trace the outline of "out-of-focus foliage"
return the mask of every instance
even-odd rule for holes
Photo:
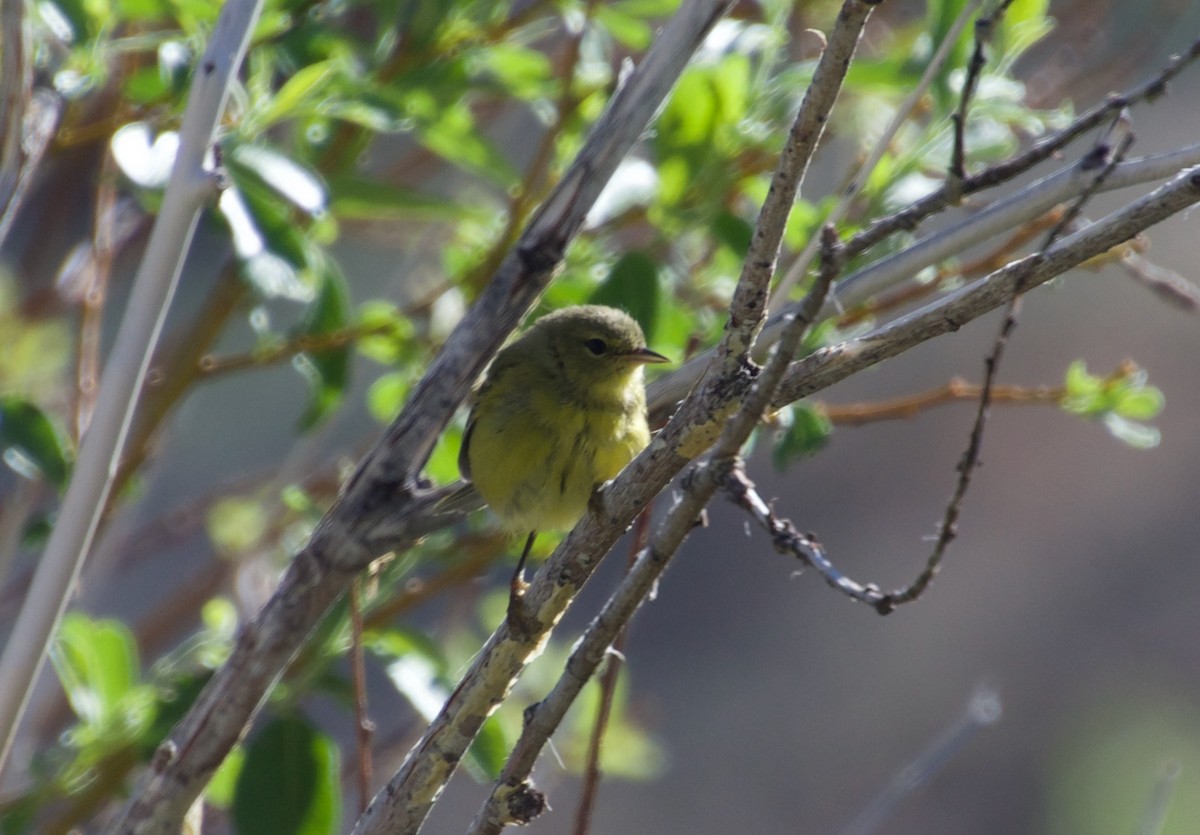
[[[644,52],[676,0],[527,2],[382,0],[358,4],[270,0],[260,21],[213,158],[225,185],[206,226],[223,246],[197,255],[224,272],[206,310],[180,311],[177,333],[234,333],[254,343],[248,353],[187,359],[163,368],[129,440],[139,461],[149,454],[161,423],[201,380],[290,363],[308,394],[302,408],[261,417],[282,433],[309,434],[360,408],[382,423],[398,411],[461,312],[478,294],[555,177],[565,169],[617,83],[623,61]],[[815,65],[788,33],[828,26],[837,6],[766,0],[717,25],[638,150],[618,170],[537,311],[589,301],[622,306],[638,317],[656,350],[681,361],[715,342],[777,155]],[[220,10],[211,0],[45,1],[32,6],[37,70],[65,101],[60,153],[91,138],[113,160],[105,171],[137,214],[153,214],[169,172],[190,77]],[[121,794],[227,650],[241,608],[212,593],[189,640],[143,667],[128,626],[72,615],[60,634],[53,659],[75,719],[56,744],[38,753],[23,792],[0,808],[3,833],[33,832],[55,815],[73,827]],[[272,695],[267,720],[221,769],[206,798],[242,832],[329,832],[342,827],[342,764],[353,761],[307,711],[316,696],[350,712],[347,613],[344,604],[331,613]],[[488,630],[504,615],[501,600],[473,600],[468,582],[505,544],[482,515],[462,530],[433,535],[413,554],[381,563],[365,587],[365,642],[369,669],[421,718],[437,708]],[[70,299],[35,310],[20,297],[50,292],[53,275],[38,288],[0,282],[0,320],[7,350],[0,354],[0,448],[20,475],[63,485],[73,454],[66,437],[78,410],[71,358],[89,348],[76,342]],[[829,132],[829,142],[856,155],[871,144],[911,89],[963,2],[929,2],[927,17],[902,24],[883,18],[851,72]],[[340,474],[237,491],[196,485],[201,527],[230,572],[265,556],[275,571],[335,496]],[[1012,64],[1049,26],[1045,2],[1019,0],[1009,8],[972,106],[967,142],[970,168],[998,160],[1067,115],[1028,107]],[[930,191],[944,175],[969,36],[869,179],[843,232]],[[1139,378],[1097,381],[1080,367],[1069,374],[1066,409],[1102,420],[1130,443],[1157,409],[1159,395]],[[416,572],[461,578],[455,586],[482,618],[456,618],[436,636],[395,620],[421,597]],[[651,777],[664,757],[629,716],[621,691],[603,769],[630,778]],[[772,440],[778,466],[817,452],[831,431],[820,411],[801,405],[781,411]],[[506,707],[486,726],[469,759],[477,775],[495,774],[521,722],[520,709]],[[785,257],[800,250],[826,217],[833,201],[807,192],[788,223]],[[534,702],[554,675],[573,636],[557,639],[521,684]],[[387,293],[378,291],[380,264],[366,271],[350,256],[385,235],[396,256]],[[433,454],[426,473],[436,483],[454,480],[461,427],[452,425]],[[557,746],[570,767],[579,765],[592,710],[584,704]],[[81,176],[72,202],[97,203],[94,182]],[[830,324],[804,350],[839,336]],[[215,434],[232,439],[240,429],[231,424]]]

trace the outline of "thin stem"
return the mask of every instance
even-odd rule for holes
[[[371,746],[375,727],[369,715],[367,700],[365,662],[363,642],[363,617],[360,587],[363,582],[361,578],[350,584],[349,601],[351,632],[350,658],[354,696],[354,712],[357,761],[356,775],[359,794],[358,814],[362,814],[370,800],[373,778]]]

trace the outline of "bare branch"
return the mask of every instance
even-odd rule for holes
[[[938,572],[950,544],[957,535],[957,521],[974,473],[978,466],[984,433],[990,414],[993,387],[1006,347],[1018,321],[1024,290],[1019,284],[1007,306],[1006,312],[994,341],[992,351],[985,360],[985,376],[967,447],[957,467],[959,475],[955,488],[945,510],[934,549],[921,572],[908,587],[888,594],[876,607],[881,614],[887,614],[896,606],[915,600],[922,595]],[[1132,134],[1126,133],[1121,139],[1120,144],[1103,169],[1094,175],[1094,182],[1084,191],[1047,235],[1038,256],[1043,255],[1078,216],[1082,208],[1120,161],[1132,142]]]
[[[924,269],[964,251],[970,247],[1040,216],[1063,201],[1074,198],[1095,183],[1094,172],[1084,166],[1086,157],[965,218],[841,279],[835,291],[839,304],[852,308],[890,287],[913,280]],[[1146,182],[1177,174],[1182,168],[1200,164],[1200,144],[1168,153],[1120,163],[1098,187],[1102,191]],[[648,393],[652,424],[662,422],[682,397],[694,386],[711,362],[713,351],[697,355],[671,374],[657,380],[649,386]],[[755,358],[761,357],[778,338],[783,326],[781,317],[775,316],[766,324],[758,341]],[[840,309],[828,301],[820,319],[836,316]],[[846,243],[847,258],[852,257],[851,240]]]
[[[927,64],[921,78],[897,110],[888,126],[879,137],[864,161],[860,164],[824,222],[837,225],[848,213],[852,204],[900,130],[941,70],[960,34],[984,0],[972,0],[963,7],[936,51]],[[792,263],[773,291],[769,308],[777,311],[808,270],[819,244],[819,238],[815,235]]]
[[[1165,92],[1167,84],[1200,56],[1200,40],[1196,40],[1183,55],[1176,56],[1155,76],[1122,94],[1110,96],[1105,102],[1082,114],[1066,127],[1038,141],[1026,151],[1004,162],[967,177],[962,181],[961,194],[965,196],[1008,181],[1050,158],[1080,136],[1111,119],[1114,114],[1141,101],[1152,101]],[[879,220],[860,232],[847,242],[848,257],[853,258],[897,231],[914,229],[920,222],[949,205],[952,196],[949,189],[943,186],[900,212]]]
[[[731,316],[710,373],[651,445],[602,493],[602,514],[591,513],[572,531],[538,573],[524,596],[529,616],[518,625],[508,621],[497,630],[398,773],[381,792],[356,827],[357,835],[386,831],[409,831],[420,823],[483,720],[498,705],[609,548],[642,508],[688,461],[705,451],[720,434],[727,415],[735,410],[750,385],[752,370],[746,359],[763,316],[768,285],[787,216],[822,124],[849,65],[849,56],[874,5],[860,0],[847,0],[812,84],[796,120],[764,204],[731,308]]]
[[[496,835],[508,824],[529,822],[514,815],[514,809],[527,812],[529,799],[541,797],[528,780],[537,757],[622,630],[648,595],[730,469],[738,467],[738,452],[760,420],[770,398],[815,317],[840,267],[840,247],[831,227],[826,227],[826,264],[804,302],[802,310],[793,317],[769,361],[733,417],[726,424],[709,460],[691,465],[682,478],[683,495],[669,510],[648,548],[644,549],[616,590],[576,644],[563,673],[549,694],[526,712],[524,729],[491,792],[469,830],[474,835]],[[679,421],[673,420],[666,432],[676,427]]]
[[[966,162],[965,135],[969,107],[986,63],[986,48],[990,43],[996,25],[1013,0],[1002,0],[991,14],[980,18],[976,21],[974,46],[960,95],[958,109],[951,117],[954,128],[952,154],[945,186],[950,204],[956,205],[962,200],[962,183],[966,176]]]
[[[243,630],[226,664],[217,672],[159,752],[140,790],[110,832],[166,833],[175,830],[182,815],[247,726],[271,686],[326,609],[343,593],[352,577],[380,553],[407,548],[440,516],[434,508],[445,496],[431,493],[419,474],[434,443],[485,364],[548,283],[600,190],[662,103],[692,52],[729,4],[729,0],[693,0],[682,7],[611,102],[573,164],[538,211],[480,299],[455,330],[401,412],[360,465],[303,550],[294,559],[274,595],[256,619]],[[386,809],[376,799],[359,824],[368,831],[380,814],[389,819],[394,807]],[[409,808],[414,829],[433,797],[427,795]]]
[[[1200,168],[1187,169],[1162,187],[1059,241],[1041,256],[1029,256],[863,336],[819,350],[792,365],[772,405],[780,407],[814,393],[850,375],[934,337],[958,330],[962,325],[1007,302],[1017,290],[1027,291],[1123,242],[1200,200]]]

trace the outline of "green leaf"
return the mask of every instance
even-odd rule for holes
[[[383,300],[375,299],[363,303],[359,308],[358,325],[363,334],[355,344],[361,354],[382,365],[391,367],[401,363],[411,348],[414,335],[414,327],[409,317],[400,311],[395,304]]]
[[[124,699],[138,683],[139,663],[133,634],[121,622],[113,620],[95,620],[73,611],[64,617],[51,657],[72,708],[81,721],[100,732],[111,730],[121,717]]]
[[[499,83],[504,86],[511,95],[524,99],[533,99],[544,95],[549,91],[548,83],[553,79],[554,71],[549,57],[543,52],[512,43],[498,43],[483,51],[479,56],[486,71],[496,78]]]
[[[59,488],[64,487],[70,470],[69,455],[65,444],[49,419],[35,404],[18,395],[0,397],[0,450],[6,463],[17,472],[29,478],[38,477],[30,469],[29,464],[43,478]]]
[[[1067,370],[1064,381],[1066,392],[1062,406],[1068,411],[1079,414],[1089,414],[1096,411],[1095,403],[1103,391],[1103,382],[1101,378],[1088,374],[1084,361],[1076,361],[1071,363]]]
[[[297,71],[282,85],[277,93],[247,119],[249,125],[245,128],[251,136],[272,125],[301,111],[316,107],[325,96],[329,86],[336,76],[339,66],[335,60],[326,60],[303,67]]]
[[[810,456],[823,447],[832,433],[832,425],[824,415],[817,410],[805,405],[797,405],[779,413],[780,417],[785,423],[785,428],[776,434],[772,451],[772,461],[778,471],[785,471],[795,460]]]
[[[625,12],[612,4],[600,4],[595,6],[593,12],[596,22],[607,30],[617,42],[630,49],[640,51],[648,47],[653,37],[653,29],[647,22]]]
[[[425,105],[432,110],[428,114],[431,118],[424,120],[417,130],[419,140],[432,151],[448,161],[486,178],[507,189],[519,180],[515,169],[490,141],[478,132],[473,113],[465,100],[445,106],[428,100]],[[415,104],[418,98],[415,94],[409,98]]]
[[[239,746],[233,748],[222,762],[205,788],[204,795],[206,802],[210,803],[216,808],[227,810],[231,807],[234,801],[237,784],[240,778],[245,761],[245,750]]]
[[[301,431],[310,429],[331,413],[341,401],[349,382],[352,347],[348,345],[305,354],[297,358],[296,367],[306,379],[310,388],[309,406],[298,424]],[[325,260],[317,297],[309,308],[305,321],[299,329],[298,335],[317,336],[345,329],[349,323],[349,290],[341,273],[331,261]]]
[[[1125,418],[1133,420],[1148,420],[1157,417],[1165,405],[1165,398],[1162,391],[1153,386],[1142,389],[1128,392],[1121,396],[1114,408],[1115,412]]]
[[[375,419],[382,424],[387,424],[397,415],[406,398],[411,386],[411,381],[408,374],[397,371],[383,374],[374,380],[368,389],[367,400],[368,410]]]
[[[753,231],[752,225],[740,217],[727,211],[720,211],[712,221],[712,230],[717,239],[734,254],[740,258],[744,258],[749,249]]]
[[[218,202],[218,209],[230,228],[233,246],[241,264],[243,277],[265,298],[283,298],[295,301],[308,302],[313,298],[313,289],[304,279],[303,272],[309,268],[311,252],[302,230],[294,221],[293,212],[278,196],[258,183],[246,181],[224,191]]]
[[[162,741],[189,710],[211,677],[211,671],[207,670],[174,679],[169,686],[159,688],[154,717],[141,734],[137,744],[143,756],[148,759]]]
[[[241,496],[229,495],[217,501],[209,510],[206,517],[206,528],[209,538],[218,551],[228,554],[243,554],[259,543],[268,532],[269,520],[266,510],[258,500]]]
[[[464,763],[474,774],[477,779],[491,781],[498,777],[508,756],[510,741],[504,731],[503,726],[495,714],[486,719],[469,748]]]
[[[341,806],[338,750],[331,740],[301,718],[281,717],[274,720],[255,736],[246,750],[245,759],[238,775],[232,809],[234,824],[239,835],[323,835],[337,832],[340,824]]]
[[[625,310],[641,325],[648,341],[653,340],[657,324],[661,294],[657,263],[644,252],[632,251],[622,256],[614,265],[606,278],[590,296],[590,303],[607,305]]]
[[[1102,421],[1107,429],[1114,437],[1132,447],[1141,449],[1152,448],[1159,444],[1161,437],[1158,430],[1139,422],[1157,417],[1166,402],[1161,390],[1148,384],[1148,376],[1145,371],[1130,363],[1122,367],[1118,373],[1107,377],[1098,377],[1088,373],[1082,360],[1069,365],[1065,379],[1065,393],[1061,406],[1067,412]]]

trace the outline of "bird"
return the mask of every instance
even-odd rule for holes
[[[649,442],[643,366],[671,360],[648,348],[642,328],[630,314],[609,306],[585,305],[564,308],[546,315],[498,353],[474,396],[459,454],[459,471],[477,490],[508,532],[528,535],[512,581],[512,602],[524,592],[523,569],[538,530],[569,530],[585,512],[597,487],[616,476]]]

